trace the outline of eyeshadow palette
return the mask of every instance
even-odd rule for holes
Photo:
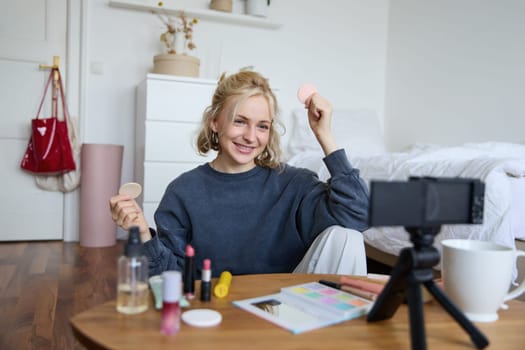
[[[300,299],[304,302],[313,304],[312,306],[323,308],[327,312],[331,312],[346,317],[360,311],[360,310],[365,311],[371,303],[371,301],[362,298],[351,294],[316,282],[309,283],[290,287],[282,288],[280,292],[287,294],[291,297]]]
[[[369,310],[373,302],[340,290],[315,282],[303,284],[282,288],[280,293],[232,302],[233,304],[260,317],[284,328],[296,334],[338,323],[365,315]]]

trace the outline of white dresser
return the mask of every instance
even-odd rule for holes
[[[136,181],[143,185],[143,194],[137,201],[142,205],[146,219],[151,227],[155,227],[153,215],[168,184],[180,174],[212,159],[216,155],[211,152],[206,158],[198,154],[195,143],[198,130],[204,109],[211,104],[211,99],[217,83],[211,80],[154,74],[148,74],[145,80],[141,82],[137,88],[137,101],[135,165],[135,175]]]

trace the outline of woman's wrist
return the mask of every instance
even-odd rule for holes
[[[152,236],[150,231],[148,227],[146,231],[142,231],[141,229],[140,235],[141,241],[144,243],[152,239]]]
[[[338,149],[337,143],[336,142],[332,134],[331,133],[328,135],[322,136],[318,136],[318,141],[325,155],[326,156],[327,156]]]

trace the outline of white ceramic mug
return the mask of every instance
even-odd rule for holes
[[[497,311],[500,307],[505,308],[504,302],[517,297],[525,291],[525,279],[518,287],[509,293],[514,269],[518,256],[525,256],[525,252],[507,247],[496,243],[476,240],[456,239],[449,239],[441,241],[442,249],[442,275],[446,294],[471,321],[482,322],[492,322],[498,319]]]

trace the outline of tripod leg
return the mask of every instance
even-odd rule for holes
[[[472,341],[478,349],[482,349],[488,345],[489,341],[479,329],[459,310],[439,287],[432,281],[427,281],[423,283],[427,289],[434,297],[443,307],[456,321],[469,335]]]
[[[372,308],[369,312],[367,318],[368,322],[382,321],[380,320],[390,319],[395,313],[400,305],[405,301],[407,289],[407,278],[409,273],[412,268],[412,253],[410,248],[406,248],[401,251],[400,256],[393,270],[389,280],[383,289],[382,293],[378,297]]]
[[[422,294],[419,282],[412,273],[407,280],[408,286],[408,294],[407,298],[408,304],[410,327],[412,350],[426,350],[426,340],[423,308],[422,303]]]

